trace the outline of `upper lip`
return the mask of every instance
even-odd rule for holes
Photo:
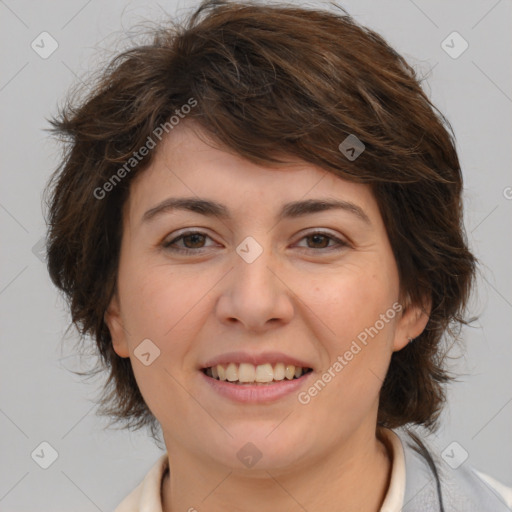
[[[220,364],[225,365],[232,363],[238,364],[243,363],[249,363],[256,366],[268,363],[272,364],[283,363],[287,365],[293,365],[297,367],[312,368],[310,364],[302,360],[280,352],[271,352],[253,353],[239,351],[222,354],[206,361],[201,367],[203,369],[215,366]]]

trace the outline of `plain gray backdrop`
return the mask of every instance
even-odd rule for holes
[[[0,215],[2,259],[0,279],[1,348],[0,369],[0,511],[110,511],[136,486],[161,453],[144,431],[136,433],[104,429],[107,421],[96,416],[94,402],[103,381],[100,377],[86,383],[69,371],[87,368],[94,359],[81,361],[73,352],[75,335],[61,341],[70,316],[46,272],[41,241],[46,229],[43,217],[42,190],[60,158],[60,148],[43,130],[72,83],[85,79],[117,39],[111,34],[124,30],[129,44],[130,28],[144,19],[161,20],[166,12],[183,16],[196,1],[61,0],[55,1],[0,0],[1,59],[0,102],[2,110]],[[449,388],[449,402],[443,414],[441,430],[429,440],[441,454],[446,451],[507,484],[512,486],[512,301],[511,238],[512,188],[511,160],[512,114],[512,7],[510,0],[455,1],[398,0],[392,1],[353,0],[340,2],[357,20],[382,34],[422,75],[428,75],[424,89],[453,125],[465,180],[465,222],[471,247],[482,264],[471,311],[480,316],[473,328],[464,328],[466,352],[452,364],[463,376]],[[309,2],[310,6],[325,6],[319,2]],[[47,469],[40,467],[55,459]]]

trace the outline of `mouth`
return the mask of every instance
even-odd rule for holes
[[[266,386],[282,382],[291,381],[300,379],[312,372],[312,368],[297,366],[291,364],[279,363],[272,364],[267,363],[256,365],[249,363],[229,363],[227,364],[220,364],[200,369],[206,376],[214,380],[242,386],[252,386],[257,385]]]

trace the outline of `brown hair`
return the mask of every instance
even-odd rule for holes
[[[104,70],[94,89],[79,104],[70,101],[51,122],[53,129],[67,144],[64,158],[47,185],[50,191],[47,249],[49,273],[53,282],[68,297],[73,323],[83,337],[90,334],[96,341],[102,365],[110,372],[100,404],[102,413],[137,429],[147,424],[155,434],[158,424],[139,392],[129,359],[117,356],[103,315],[115,290],[122,230],[122,208],[128,196],[130,182],[151,163],[154,152],[150,151],[131,169],[125,164],[172,115],[192,98],[196,102],[187,117],[195,120],[217,141],[250,161],[270,166],[285,162],[277,155],[291,155],[322,168],[342,178],[370,185],[381,211],[398,266],[402,298],[410,304],[423,304],[431,298],[432,308],[426,329],[416,340],[394,354],[380,396],[378,425],[392,428],[411,423],[435,429],[445,397],[443,384],[451,378],[443,364],[442,335],[465,322],[463,316],[473,277],[476,260],[467,248],[462,215],[462,178],[451,127],[422,90],[414,69],[376,33],[357,24],[344,10],[334,12],[305,9],[294,6],[205,1],[182,26],[171,24],[154,30],[150,43],[122,52]],[[350,133],[364,143],[365,151],[352,161],[338,147]],[[123,166],[126,171],[104,199],[97,199],[99,189]]]

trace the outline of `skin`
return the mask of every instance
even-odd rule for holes
[[[388,451],[376,434],[378,396],[393,352],[401,349],[424,330],[428,318],[419,306],[406,306],[306,405],[299,404],[296,392],[269,404],[239,404],[219,395],[206,385],[198,369],[206,360],[227,352],[242,350],[253,352],[280,351],[309,362],[318,377],[348,350],[353,340],[400,300],[398,270],[378,207],[368,186],[346,181],[299,159],[278,169],[254,164],[211,143],[193,122],[188,119],[175,128],[160,147],[152,164],[133,181],[123,213],[123,231],[117,290],[105,316],[117,355],[129,358],[142,396],[161,425],[170,461],[170,474],[162,481],[163,512],[192,510],[268,511],[378,511],[387,492],[392,464]],[[228,207],[232,217],[228,221],[180,210],[164,213],[146,224],[140,220],[145,212],[168,197],[191,197],[213,199]],[[314,198],[347,200],[359,206],[369,218],[368,224],[349,211],[334,209],[276,222],[276,214],[285,202]],[[261,245],[263,253],[249,265],[234,250],[249,235]],[[133,354],[138,345],[147,337],[160,349],[160,355],[147,367]],[[263,455],[256,465],[247,469],[236,456],[247,442],[253,443]],[[182,235],[185,227],[204,232],[207,237],[177,240],[173,246],[198,251],[185,256],[162,246]],[[318,230],[326,231],[335,239],[310,237]],[[338,247],[335,237],[346,243]]]

